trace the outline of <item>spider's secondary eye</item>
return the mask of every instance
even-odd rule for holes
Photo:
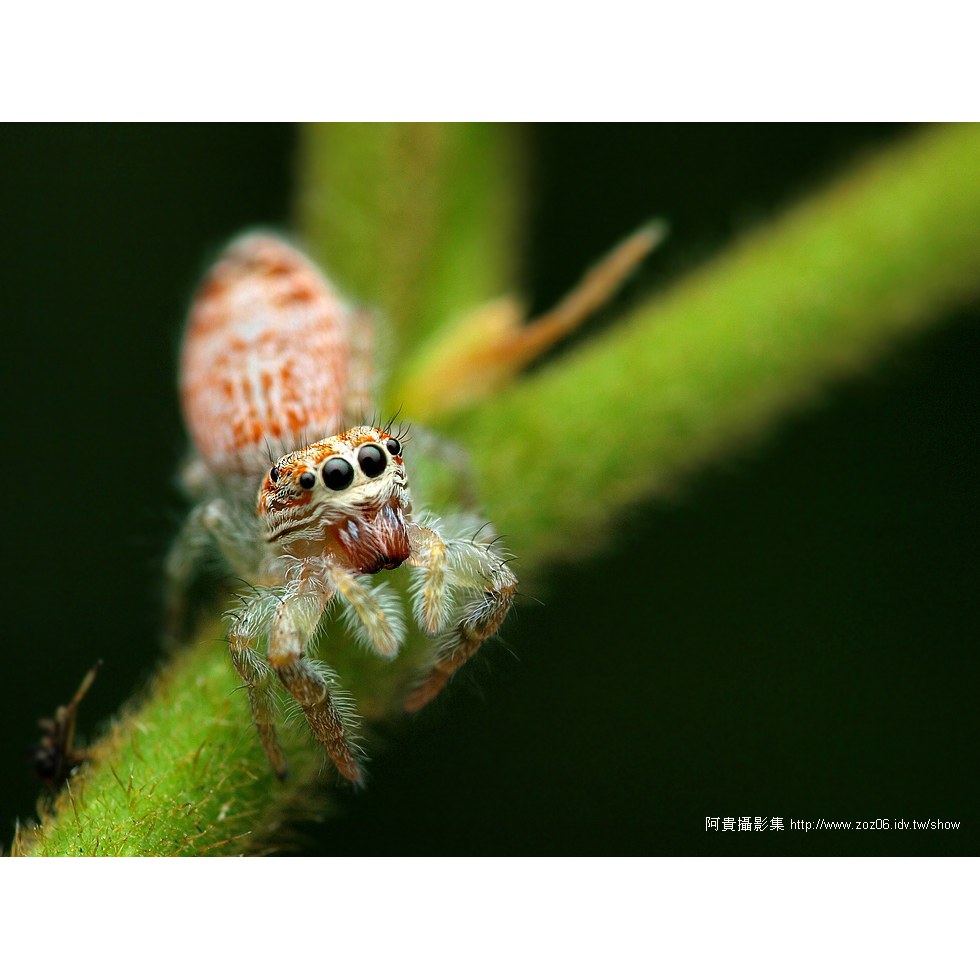
[[[310,472],[304,472],[299,479],[299,484],[303,489],[308,490],[312,489],[316,483],[316,477],[314,473]]]
[[[378,446],[369,444],[362,447],[358,453],[358,462],[362,471],[370,478],[380,475],[385,469],[387,464],[387,460],[384,454]]]
[[[335,491],[343,490],[350,486],[354,477],[354,470],[351,464],[341,457],[333,457],[326,462],[322,469],[323,480],[327,487]]]
[[[277,483],[279,479],[280,473],[278,467],[273,467],[269,473],[270,479],[273,483]]]
[[[401,454],[401,444],[396,438],[392,437],[386,441],[386,447],[393,457]]]

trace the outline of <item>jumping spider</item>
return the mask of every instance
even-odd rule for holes
[[[275,677],[302,709],[312,731],[340,773],[353,783],[362,780],[362,767],[332,670],[312,655],[312,641],[329,605],[342,605],[346,620],[381,656],[395,657],[405,632],[399,603],[384,583],[374,584],[370,577],[406,564],[412,571],[413,612],[421,628],[434,638],[431,667],[404,699],[406,711],[417,711],[436,697],[452,676],[500,626],[511,605],[518,584],[486,526],[474,535],[479,520],[449,521],[455,527],[469,526],[472,532],[447,534],[415,517],[399,435],[375,425],[358,425],[336,434],[342,417],[366,417],[371,369],[370,324],[345,306],[327,281],[302,254],[275,235],[251,234],[233,241],[206,278],[195,296],[184,340],[181,374],[183,408],[196,453],[184,471],[184,484],[197,501],[167,561],[173,608],[179,608],[202,551],[216,546],[231,570],[254,587],[231,613],[228,641],[232,661],[247,690],[254,722],[270,764],[281,779],[288,769],[276,731],[272,682]],[[271,467],[265,449],[269,445],[281,448]],[[307,444],[305,432],[327,435]]]

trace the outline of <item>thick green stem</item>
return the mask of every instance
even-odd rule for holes
[[[928,130],[858,169],[632,314],[610,331],[502,394],[452,420],[452,433],[472,450],[487,511],[521,558],[520,575],[534,575],[550,560],[587,551],[632,502],[664,488],[770,425],[829,381],[859,369],[890,344],[980,294],[980,126]],[[317,795],[322,758],[299,725],[286,738],[294,776],[284,787],[275,784],[250,726],[246,704],[218,641],[188,650],[168,666],[146,697],[96,747],[96,763],[75,781],[39,830],[22,830],[16,848],[40,854],[157,854],[238,853],[282,844],[284,820],[297,811],[327,814],[330,800]],[[499,287],[504,255],[489,278],[459,282],[465,263],[453,272],[454,233],[474,237],[488,256],[506,249],[473,220],[462,232],[444,231],[441,195],[457,193],[443,181],[423,210],[431,249],[389,294],[381,283],[396,259],[362,257],[342,271],[346,284],[365,295],[391,300],[393,321],[412,342],[462,303],[481,301]],[[397,181],[397,158],[410,130],[328,130],[332,148],[308,156],[305,172],[316,187],[329,175],[338,196],[380,195],[378,180]],[[390,665],[347,649],[336,630],[330,656],[369,720],[396,717],[401,676]],[[391,211],[368,207],[327,219],[332,243],[377,240]],[[497,181],[480,178],[472,207],[480,222],[492,211]],[[420,301],[408,298],[426,269],[446,272],[435,292]]]
[[[980,295],[980,125],[930,129],[868,163],[754,234],[667,292],[634,310],[612,329],[487,403],[451,421],[453,430],[475,453],[482,491],[513,549],[534,562],[586,553],[633,502],[677,483],[679,478],[772,424],[831,380],[858,371],[897,339],[932,325],[942,313]]]

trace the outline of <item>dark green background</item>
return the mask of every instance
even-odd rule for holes
[[[962,854],[978,851],[976,541],[973,529],[977,479],[977,307],[889,356],[860,381],[836,388],[754,448],[704,474],[677,499],[638,508],[601,555],[555,572],[542,596],[509,619],[502,644],[487,652],[442,702],[405,728],[373,762],[368,792],[344,797],[344,815],[324,828],[304,827],[307,852],[359,854]],[[89,665],[101,655],[106,665],[82,712],[82,729],[89,732],[149,675],[157,658],[161,559],[182,511],[172,478],[185,444],[175,392],[175,357],[186,302],[207,257],[231,234],[252,224],[287,225],[296,132],[287,126],[5,127],[0,131],[6,486],[2,732],[4,839],[37,795],[23,752],[35,736],[35,719],[68,698]],[[902,131],[896,126],[565,126],[534,128],[526,291],[538,309],[552,301],[611,243],[651,214],[669,218],[674,234],[616,308],[703,261],[739,233]],[[959,832],[705,833],[706,815],[862,820],[936,817],[962,821]],[[540,450],[575,455],[573,433]],[[626,444],[621,465],[639,465]]]

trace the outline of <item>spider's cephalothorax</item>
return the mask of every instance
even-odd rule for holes
[[[259,492],[258,513],[265,521],[267,542],[279,544],[284,552],[300,557],[313,553],[328,554],[364,575],[398,567],[411,556],[407,525],[412,513],[399,440],[380,429],[363,426],[281,457],[270,471]]]
[[[479,532],[446,536],[414,518],[399,437],[377,426],[357,426],[337,434],[341,419],[367,415],[372,349],[369,319],[352,312],[308,259],[277,236],[251,233],[233,242],[206,277],[195,298],[184,339],[181,374],[183,408],[197,450],[185,471],[185,484],[197,501],[168,559],[172,604],[177,610],[202,550],[215,545],[232,571],[255,587],[231,613],[228,640],[232,661],[247,690],[257,731],[274,770],[283,777],[287,767],[276,733],[271,681],[276,677],[302,709],[311,728],[344,778],[357,782],[363,775],[351,732],[354,719],[336,696],[336,678],[325,664],[311,656],[310,642],[328,606],[339,601],[350,613],[347,620],[380,655],[394,657],[405,632],[398,600],[370,576],[406,565],[413,576],[414,612],[422,629],[433,637],[431,666],[405,698],[406,711],[426,705],[505,619],[517,582],[483,524]],[[278,447],[279,456],[270,467],[268,447]]]

